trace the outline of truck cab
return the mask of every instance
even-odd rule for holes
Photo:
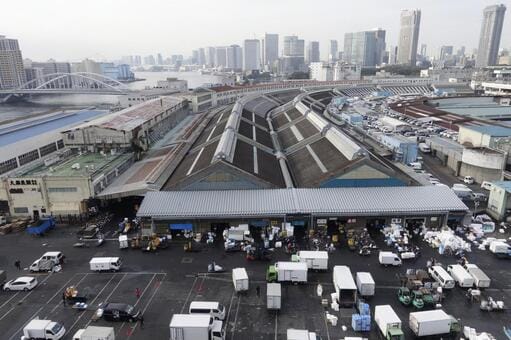
[[[385,339],[390,340],[404,340],[404,334],[400,327],[388,327],[387,332]]]

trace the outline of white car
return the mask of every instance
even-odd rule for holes
[[[27,277],[20,277],[16,279],[8,281],[8,282],[4,284],[3,288],[5,291],[16,290],[22,290],[27,291],[32,289],[37,286],[38,282],[36,278],[35,277],[31,277],[25,276]]]
[[[463,183],[470,184],[468,185],[474,184],[474,178],[471,176],[465,176],[463,181],[465,182]]]

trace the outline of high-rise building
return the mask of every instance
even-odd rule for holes
[[[260,63],[261,65],[260,58],[261,53],[260,50],[260,41],[257,39],[245,39],[243,46],[243,70],[246,71],[260,70]]]
[[[466,50],[465,46],[462,46],[457,50],[456,55],[458,58],[461,58],[465,56],[465,52]]]
[[[203,48],[199,48],[198,51],[198,64],[200,65],[204,65],[206,64],[206,60],[205,49]]]
[[[440,54],[439,58],[440,60],[444,60],[448,58],[449,56],[453,56],[453,50],[454,50],[453,46],[441,46],[440,50]]]
[[[263,61],[264,65],[272,66],[278,58],[279,44],[279,34],[272,34],[266,33],[263,40],[263,46],[262,50],[263,52]]]
[[[420,53],[421,56],[426,57],[427,55],[427,45],[425,44],[421,44]]]
[[[340,62],[333,63],[319,62],[314,62],[309,65],[309,78],[314,80],[323,81],[353,80],[361,80],[361,66],[354,64],[348,64]]]
[[[305,50],[304,46],[305,44],[303,39],[300,39],[296,36],[284,36],[284,44],[282,60],[282,64],[281,71],[286,74],[290,74],[294,72],[306,72],[307,70],[305,63]]]
[[[161,65],[165,64],[163,62],[163,58],[160,52],[159,54],[158,52],[157,57],[157,65]]]
[[[223,68],[227,67],[227,47],[223,46],[221,47],[215,47],[215,59],[214,66],[217,67],[223,67]]]
[[[24,62],[26,78],[27,81],[31,81],[43,77],[43,76],[57,73],[71,73],[71,64],[67,62],[57,62],[51,59],[46,62],[33,62],[27,59]],[[61,77],[55,81],[55,85],[60,88],[67,88],[71,86],[71,79],[68,77]],[[36,87],[45,81],[42,79],[39,81],[31,83],[31,87]]]
[[[206,47],[205,51],[206,65],[206,66],[210,67],[214,66],[215,62],[215,59],[216,51],[215,47]]]
[[[149,55],[149,56],[144,57],[144,64],[147,65],[154,65],[156,64],[155,59],[153,55]]]
[[[22,55],[17,39],[8,39],[4,36],[0,34],[0,89],[10,89],[19,87],[26,82],[26,74],[24,68]]]
[[[401,19],[400,21],[401,25],[398,46],[397,64],[407,64],[415,66],[416,62],[421,16],[421,11],[417,9],[415,10],[403,10],[401,13]]]
[[[134,66],[138,66],[142,65],[142,59],[140,55],[136,55],[135,57],[134,55]]]
[[[242,48],[238,45],[232,45],[226,48],[226,67],[233,70],[238,70],[242,69],[243,65],[243,57]]]
[[[199,51],[197,50],[192,50],[192,64],[198,64],[199,55]]]
[[[483,12],[483,21],[482,23],[478,50],[476,62],[476,67],[483,67],[496,65],[498,56],[498,53],[503,25],[506,8],[504,4],[495,5],[486,7]]]
[[[330,40],[330,44],[329,55],[328,57],[329,61],[336,61],[338,57],[338,41],[336,40]]]
[[[357,64],[363,67],[372,67],[382,64],[386,45],[385,40],[386,31],[381,29],[377,29],[372,31],[365,31],[345,34],[344,43],[344,60],[348,63],[352,63]]]
[[[318,62],[320,61],[320,55],[319,42],[317,41],[311,41],[308,43],[307,50],[307,56],[306,60],[308,64]]]

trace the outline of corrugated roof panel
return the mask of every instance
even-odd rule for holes
[[[279,216],[298,213],[319,215],[323,214],[342,215],[380,215],[423,213],[446,213],[450,211],[468,211],[466,205],[448,188],[433,186],[423,187],[392,187],[358,188],[279,189],[257,190],[207,191],[186,191],[148,192],[136,216],[144,217],[167,218],[213,217],[264,216]]]

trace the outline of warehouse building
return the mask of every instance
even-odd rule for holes
[[[145,227],[157,232],[178,228],[196,231],[208,231],[213,230],[220,232],[225,228],[238,223],[246,223],[253,227],[279,226],[284,222],[289,223],[304,232],[308,228],[328,224],[330,220],[348,227],[361,228],[393,223],[413,224],[424,223],[429,227],[440,227],[449,223],[460,222],[470,217],[468,207],[448,188],[433,186],[420,187],[354,188],[278,189],[221,191],[185,191],[151,192],[147,193],[136,215],[143,219]]]
[[[220,110],[208,123],[165,186],[165,190],[222,190],[284,188],[301,187],[305,188],[353,186],[388,186],[405,185],[409,183],[409,178],[376,159],[339,129],[331,124],[322,116],[326,106],[336,94],[331,91],[325,91],[314,93],[303,93],[295,97],[292,102],[279,106],[278,98],[288,98],[283,94],[279,94],[247,96],[237,101],[232,110]]]
[[[124,149],[133,149],[144,151],[157,141],[162,138],[165,133],[184,119],[188,112],[187,99],[167,96],[146,101],[142,103],[105,116],[74,127],[63,132],[64,144],[69,147],[79,149],[86,149],[90,151]]]
[[[42,161],[38,161],[11,173],[0,182],[0,199],[4,206],[8,206],[10,214],[16,216],[29,216],[33,218],[46,215],[79,215],[87,212],[90,207],[89,199],[94,198],[109,185],[112,181],[126,170],[133,163],[133,154],[81,153],[73,154],[70,149],[65,149]]]

